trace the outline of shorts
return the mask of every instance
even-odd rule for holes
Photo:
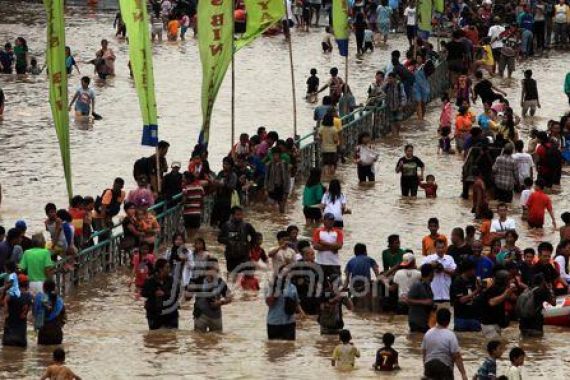
[[[401,111],[390,111],[389,109],[388,114],[388,118],[391,123],[398,122],[402,120],[403,116]]]
[[[223,327],[222,318],[211,318],[203,314],[194,320],[194,330],[202,332],[212,332],[216,331],[219,332],[223,331]]]
[[[327,52],[332,51],[332,45],[328,43],[324,42],[322,42],[321,45],[324,52]]]
[[[524,114],[525,116],[528,111],[530,109],[532,113],[536,112],[536,110],[538,106],[538,100],[527,100],[523,102],[522,110],[523,116]]]
[[[326,153],[322,153],[322,161],[323,165],[337,165],[338,158],[336,152],[329,152],[331,153],[324,152]]]
[[[296,336],[296,323],[291,323],[289,324],[279,325],[275,325],[267,324],[267,331],[269,340],[295,340]]]
[[[429,38],[431,34],[429,31],[419,30],[417,34],[423,41],[427,41]]]
[[[455,318],[454,321],[454,331],[459,332],[477,332],[481,331],[481,325],[479,320],[475,319],[467,319]]]
[[[407,25],[406,28],[406,33],[407,37],[409,40],[413,40],[417,35],[417,26],[415,25]]]
[[[496,63],[498,62],[501,56],[501,48],[493,48],[492,51],[493,57]]]
[[[527,220],[527,222],[529,226],[529,228],[543,228],[544,222],[544,220],[540,220],[536,221]]]
[[[515,69],[515,57],[513,56],[509,56],[501,55],[499,61],[499,73],[502,74],[507,67],[508,71],[509,72],[513,72]]]
[[[506,203],[511,203],[513,198],[513,189],[507,190],[501,189],[497,187],[495,189],[495,197],[498,201]]]
[[[424,364],[424,376],[429,379],[448,380],[454,380],[453,368],[449,367],[441,361],[437,359],[434,359]]]
[[[375,175],[373,169],[373,165],[359,165],[358,164],[357,169],[358,178],[360,182],[364,182],[368,181],[373,182],[375,181]]]
[[[185,215],[183,216],[184,222],[184,224],[187,229],[196,229],[200,228],[201,222],[201,216],[199,215]]]
[[[315,4],[311,3],[310,6],[310,8],[316,12],[320,12],[321,6],[321,4]]]
[[[303,208],[303,212],[304,214],[306,219],[313,220],[321,220],[322,218],[322,212],[320,208],[312,207],[305,207]]]
[[[16,65],[15,69],[17,74],[26,74],[26,67],[25,65],[23,66]]]
[[[372,41],[367,41],[369,42],[365,42],[363,51],[366,52],[368,50],[374,51],[374,46]]]

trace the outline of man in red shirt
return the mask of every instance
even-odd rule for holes
[[[535,184],[535,191],[530,196],[527,203],[528,211],[528,223],[530,228],[542,228],[544,223],[545,213],[545,209],[549,212],[552,222],[553,228],[556,229],[556,220],[553,211],[551,199],[543,192],[544,188],[544,181],[540,177]]]

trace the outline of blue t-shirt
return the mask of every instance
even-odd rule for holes
[[[66,57],[65,62],[68,75],[69,74],[71,74],[72,70],[74,65],[76,65],[76,60],[75,62],[73,55],[72,57],[71,55]]]
[[[399,8],[399,0],[389,0],[389,4],[390,8],[391,8],[395,10]]]
[[[267,316],[267,324],[272,325],[283,325],[290,324],[295,322],[295,314],[289,315],[285,313],[285,297],[289,297],[294,299],[299,303],[299,299],[296,287],[288,281],[284,288],[282,294],[276,299],[274,304],[271,306],[269,308]],[[273,287],[271,283],[265,290],[265,296],[267,297],[272,291]]]
[[[314,120],[317,121],[322,121],[322,120],[327,113],[332,107],[329,105],[319,105],[321,106],[317,106],[314,110]]]
[[[90,111],[91,106],[91,102],[95,97],[95,92],[90,87],[86,90],[81,87],[75,92],[78,96],[75,105],[75,111],[79,112],[84,115],[88,115]]]
[[[490,119],[489,116],[484,113],[483,113],[479,115],[477,119],[477,122],[481,129],[485,132],[489,130],[489,123]]]
[[[366,255],[358,255],[350,259],[346,265],[345,270],[346,274],[355,277],[364,277],[370,280],[371,276],[371,271],[373,267],[377,266],[376,261],[372,258]]]
[[[494,265],[492,261],[486,256],[482,256],[477,260],[474,256],[470,256],[470,260],[475,263],[476,269],[476,277],[481,279],[485,279],[491,277]]]
[[[15,272],[9,274],[8,279],[11,283],[11,287],[9,288],[7,292],[9,296],[14,298],[18,298],[22,295],[21,294],[19,287],[18,277],[16,273]]]

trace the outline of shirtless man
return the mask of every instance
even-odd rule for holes
[[[53,357],[54,363],[49,366],[44,374],[41,378],[41,380],[80,380],[82,379],[71,370],[64,365],[65,359],[65,351],[60,348],[56,348],[53,353]]]

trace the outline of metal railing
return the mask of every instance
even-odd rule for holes
[[[97,274],[109,272],[121,266],[128,265],[130,261],[129,252],[121,248],[124,235],[122,224],[118,223],[109,228],[95,233],[91,238],[98,243],[82,250],[73,257],[65,257],[58,261],[55,268],[55,280],[60,293],[64,295],[77,285],[92,280]],[[383,105],[361,107],[343,118],[342,138],[345,153],[353,153],[356,146],[359,134],[365,131],[369,132],[374,139],[380,138],[390,131],[390,125]],[[183,209],[181,202],[183,195],[179,194],[168,201],[163,201],[153,206],[148,210],[155,213],[161,229],[155,243],[155,249],[165,242],[171,240],[175,232],[183,231],[182,213]],[[320,145],[315,139],[315,131],[297,140],[300,151],[298,167],[298,175],[305,178],[309,173],[311,168],[320,166]],[[428,79],[430,84],[431,98],[439,97],[448,87],[447,65],[443,62],[437,65],[435,71]],[[209,223],[214,202],[213,197],[209,196],[204,199],[202,223]],[[408,107],[405,116],[406,118],[413,114],[414,110]]]
[[[91,236],[95,244],[80,251],[77,255],[64,257],[55,264],[55,281],[60,294],[65,295],[75,286],[92,280],[97,274],[112,271],[131,262],[128,250],[122,249],[121,244],[124,238],[122,223],[117,223],[111,227],[96,232]],[[161,228],[155,240],[155,248],[171,240],[174,234],[179,231],[182,225],[182,215],[183,207],[181,203],[182,194],[178,194],[170,200],[160,202],[149,208],[149,212],[154,213]]]

